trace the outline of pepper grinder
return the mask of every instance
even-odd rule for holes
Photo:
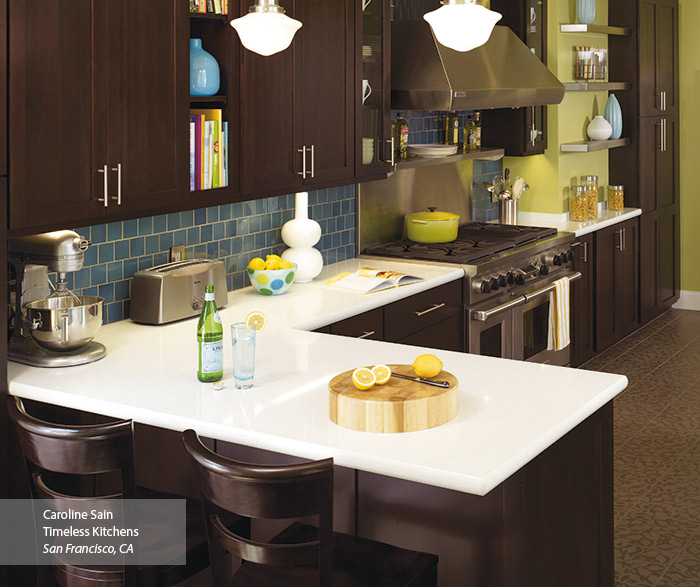
[[[323,265],[323,256],[314,246],[321,239],[321,229],[319,224],[308,217],[308,192],[300,192],[295,194],[295,217],[283,225],[281,231],[282,240],[290,247],[281,254],[281,258],[298,265],[295,283],[304,283],[309,282],[321,272]]]

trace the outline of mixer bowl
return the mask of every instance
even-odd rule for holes
[[[104,299],[97,296],[64,296],[62,297],[52,297],[27,303],[25,307],[32,337],[44,348],[54,351],[69,351],[77,349],[85,345],[92,340],[102,324],[103,308]]]

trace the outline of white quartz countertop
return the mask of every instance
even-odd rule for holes
[[[558,231],[574,233],[576,237],[582,236],[641,215],[642,210],[638,208],[625,208],[620,211],[609,211],[600,203],[598,218],[580,222],[571,221],[569,213],[561,214],[557,214],[522,212],[518,212],[518,223],[523,225],[551,227],[556,228]]]
[[[361,295],[334,290],[320,284],[324,278],[370,264],[369,260],[352,260],[325,267],[322,275],[309,284],[295,284],[283,296],[263,297],[250,288],[229,292],[229,305],[220,312],[226,336],[229,324],[242,320],[251,310],[262,310],[269,320],[266,330],[257,336],[255,386],[245,391],[233,388],[230,344],[225,344],[223,390],[196,380],[196,317],[165,326],[138,325],[127,320],[103,326],[95,339],[107,346],[107,357],[93,364],[57,369],[43,369],[10,362],[8,366],[9,390],[14,395],[180,431],[191,427],[204,436],[311,459],[333,457],[338,465],[479,495],[486,494],[622,391],[628,383],[624,376],[565,368],[309,332],[313,329],[462,277],[461,268],[382,261],[380,269],[395,269],[425,277],[427,281],[374,294]],[[453,421],[426,431],[396,434],[365,433],[342,428],[329,420],[327,384],[333,376],[350,368],[381,363],[409,363],[421,352],[433,352],[459,380],[459,414]]]

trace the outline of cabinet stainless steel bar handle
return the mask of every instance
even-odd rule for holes
[[[310,149],[311,155],[311,170],[310,174],[311,178],[314,178],[315,174],[315,145],[312,144]]]
[[[306,173],[307,175],[306,166],[306,146],[304,145],[303,144],[302,148],[296,151],[302,154],[302,171],[297,173],[302,176],[302,179],[306,179]]]
[[[665,152],[667,151],[667,122],[668,122],[666,118],[662,119],[662,151]]]
[[[390,158],[390,165],[393,167],[395,163],[394,154],[394,141],[393,136],[391,139],[387,139],[387,143],[389,143],[391,151]]]
[[[98,198],[98,201],[104,202],[104,207],[107,208],[109,203],[108,188],[108,167],[105,163],[102,168],[97,170],[98,172],[103,174],[103,198]]]
[[[358,339],[362,339],[367,338],[375,334],[375,331],[367,331],[357,337]]]
[[[117,167],[112,167],[111,170],[117,172],[117,197],[113,196],[110,198],[117,201],[117,205],[121,205],[122,183],[122,164],[118,162]]]
[[[614,247],[617,249],[621,251],[623,250],[623,240],[622,229],[617,229],[616,233],[618,237],[618,244]]]
[[[554,282],[549,285],[543,288],[532,293],[528,293],[523,296],[526,302],[531,300],[542,295],[553,291],[556,287]],[[577,280],[582,277],[581,272],[577,272],[569,276],[569,282]]]
[[[583,259],[582,259],[584,263],[587,263],[587,243],[586,241],[582,242],[578,241],[573,243],[572,243],[571,247],[574,248],[574,247],[583,246]]]
[[[666,111],[666,91],[661,91],[661,109],[662,111]]]
[[[425,310],[421,311],[414,311],[415,316],[421,316],[441,308],[445,306],[445,303],[438,303],[440,304],[435,304],[431,307]]]
[[[621,229],[622,233],[622,249],[623,251],[626,250],[626,228],[623,228]]]

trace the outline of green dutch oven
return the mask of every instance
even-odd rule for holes
[[[454,241],[457,237],[458,233],[459,215],[453,213],[435,210],[437,209],[433,207],[429,207],[427,211],[414,212],[405,216],[406,222],[407,236],[409,240],[420,243],[445,243]]]

